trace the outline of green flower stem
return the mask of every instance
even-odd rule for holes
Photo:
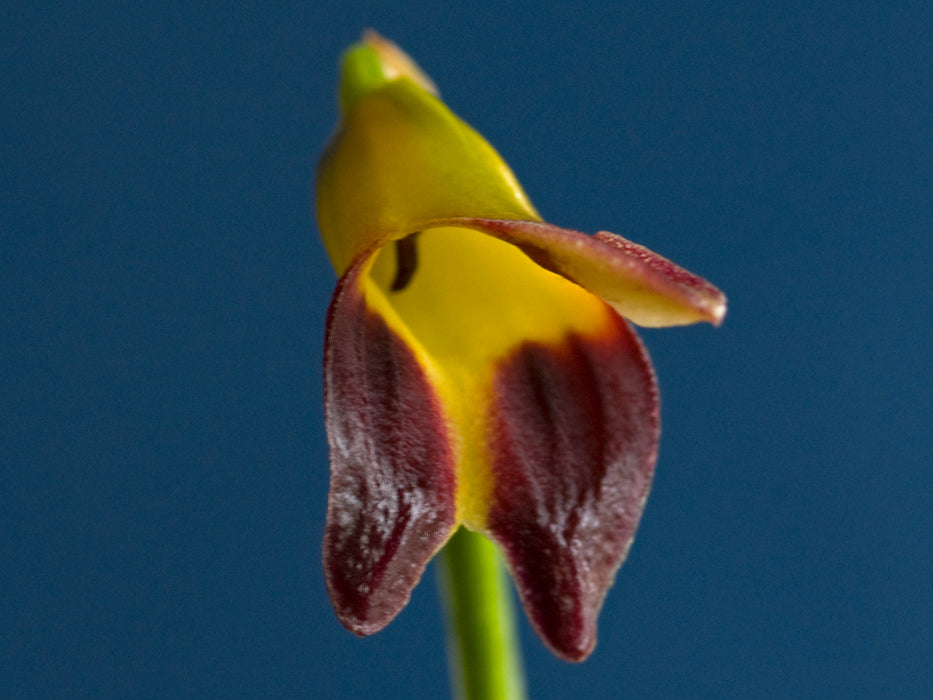
[[[483,536],[461,527],[453,536],[444,549],[439,560],[439,582],[446,613],[448,653],[452,688],[457,700],[525,700],[525,685],[511,593],[505,570],[495,546]]]

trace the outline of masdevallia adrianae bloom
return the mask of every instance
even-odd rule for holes
[[[646,327],[722,321],[726,298],[710,284],[648,250],[611,233],[584,234],[543,223],[511,171],[490,145],[440,101],[430,80],[394,45],[370,32],[344,56],[341,90],[342,119],[320,162],[317,183],[318,220],[325,246],[340,278],[328,315],[325,357],[325,408],[332,470],[324,546],[325,578],[339,619],[354,632],[367,635],[384,627],[403,607],[428,562],[460,525],[485,534],[499,546],[532,624],[554,652],[570,661],[585,658],[594,646],[597,615],[605,595],[632,542],[652,479],[659,432],[658,394],[652,367],[642,344],[625,319]]]

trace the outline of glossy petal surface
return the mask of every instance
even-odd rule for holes
[[[320,161],[317,184],[318,221],[328,253],[339,275],[362,252],[423,229],[426,222],[436,218],[454,216],[480,216],[537,220],[538,216],[508,166],[482,137],[451,112],[442,102],[404,77],[371,92],[346,116]]]

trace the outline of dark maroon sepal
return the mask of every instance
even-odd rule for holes
[[[488,531],[504,553],[529,618],[543,640],[559,656],[570,661],[583,661],[595,646],[597,616],[609,587],[631,544],[649,489],[655,462],[659,430],[659,404],[653,370],[640,342],[625,320],[613,314],[609,328],[597,338],[571,335],[558,344],[525,343],[506,359],[497,371],[489,443],[493,452],[494,498],[487,520]]]
[[[363,300],[360,278],[360,261],[342,277],[329,310],[325,352],[325,412],[331,462],[330,492],[323,548],[325,579],[338,617],[347,628],[361,636],[381,630],[403,608],[430,559],[452,534],[455,522],[453,457],[440,403],[412,349]]]

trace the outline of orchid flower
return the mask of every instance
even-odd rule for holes
[[[652,480],[659,434],[658,392],[650,360],[628,321],[651,327],[710,322],[718,326],[725,313],[725,298],[715,287],[643,247],[611,233],[585,234],[544,223],[496,150],[442,103],[431,80],[395,45],[370,32],[344,55],[340,123],[319,164],[316,207],[323,241],[339,278],[326,321],[325,404],[332,473],[324,541],[325,579],[339,620],[360,636],[379,631],[401,611],[428,563],[460,526],[483,534],[499,546],[531,623],[547,645],[561,658],[580,661],[594,649],[598,611],[632,542]]]

